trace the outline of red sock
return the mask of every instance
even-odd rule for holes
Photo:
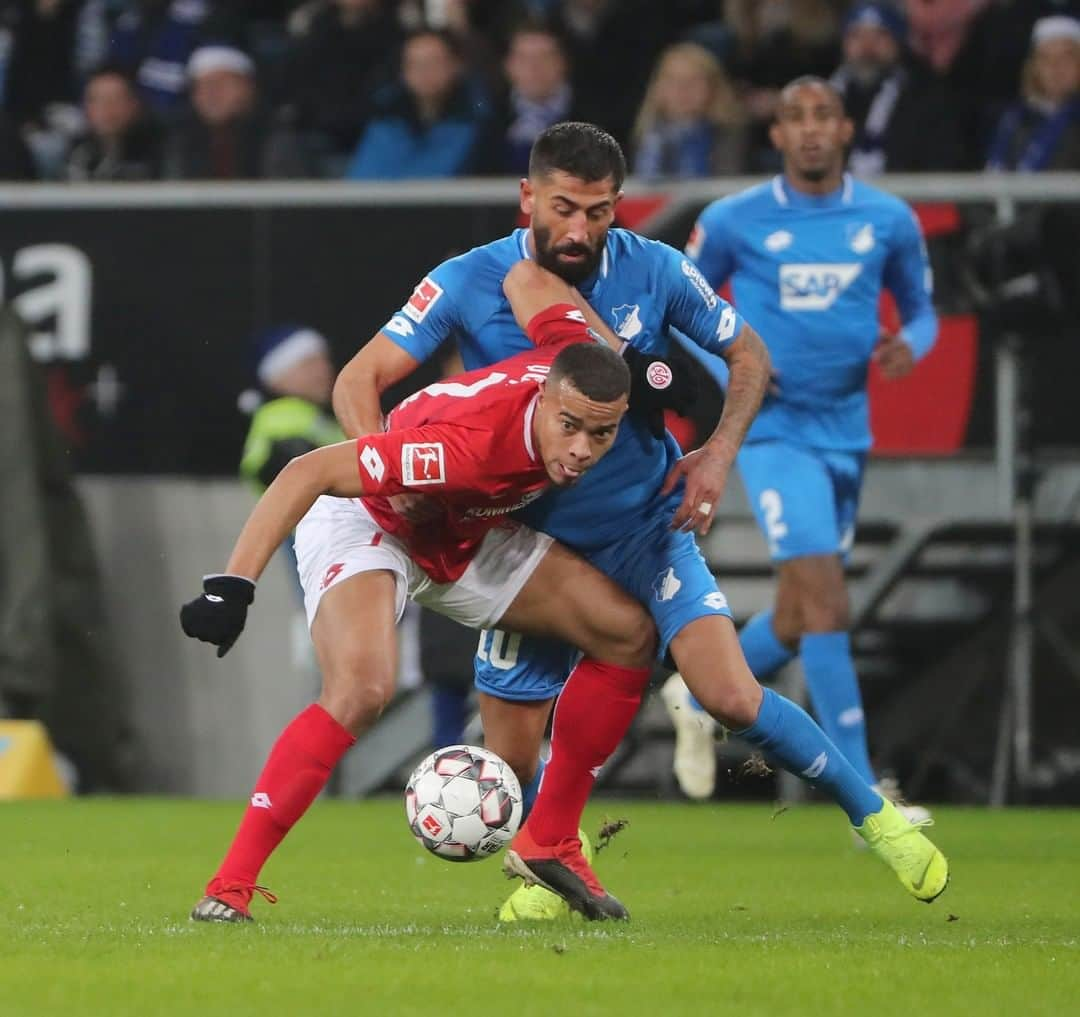
[[[581,661],[571,674],[557,701],[553,719],[551,757],[546,766],[539,793],[527,822],[530,835],[538,844],[549,845],[577,836],[581,816],[599,769],[613,752],[628,729],[639,707],[651,669],[631,669],[586,659]]]
[[[250,801],[228,853],[206,891],[214,895],[231,887],[253,888],[266,860],[324,787],[334,767],[356,739],[318,704],[312,704],[295,717],[278,738],[256,783]]]

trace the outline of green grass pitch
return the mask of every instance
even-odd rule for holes
[[[493,912],[510,888],[494,860],[457,866],[428,855],[409,837],[399,801],[318,803],[267,867],[263,880],[282,897],[276,908],[256,901],[256,926],[209,926],[188,922],[187,913],[223,852],[239,814],[239,805],[159,799],[0,804],[0,1013],[2,1017],[203,1015],[426,1015],[585,1017],[589,1015],[857,1015],[867,1017],[1068,1015],[1080,1013],[1080,812],[940,809],[934,835],[952,861],[953,885],[929,907],[911,900],[881,863],[853,849],[839,813],[822,805],[793,808],[773,818],[771,807],[596,802],[588,810],[590,828],[605,818],[626,817],[630,825],[597,860],[599,876],[629,907],[634,919],[617,927],[568,920],[542,927],[499,927]]]

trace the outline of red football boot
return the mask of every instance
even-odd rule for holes
[[[538,884],[563,898],[572,910],[578,911],[588,920],[629,920],[629,914],[625,907],[602,887],[582,853],[580,840],[576,837],[568,838],[549,846],[537,844],[532,838],[526,824],[517,834],[505,852],[503,870],[509,878],[522,877],[527,885]]]

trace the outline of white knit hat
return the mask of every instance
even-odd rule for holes
[[[1061,39],[1067,39],[1080,44],[1080,21],[1067,15],[1056,15],[1042,18],[1035,22],[1032,34],[1031,43],[1033,47],[1037,46],[1045,42]]]
[[[195,49],[188,60],[187,71],[189,78],[194,79],[204,74],[219,71],[229,71],[246,75],[253,75],[255,70],[254,62],[242,51],[234,47],[223,45],[207,45]]]

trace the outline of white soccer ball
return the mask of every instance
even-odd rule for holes
[[[405,808],[410,830],[420,844],[439,857],[453,861],[474,861],[495,854],[511,840],[517,831],[522,818],[522,794],[518,780],[510,767],[496,753],[474,746],[456,745],[437,750],[424,759],[412,773],[405,788]]]

